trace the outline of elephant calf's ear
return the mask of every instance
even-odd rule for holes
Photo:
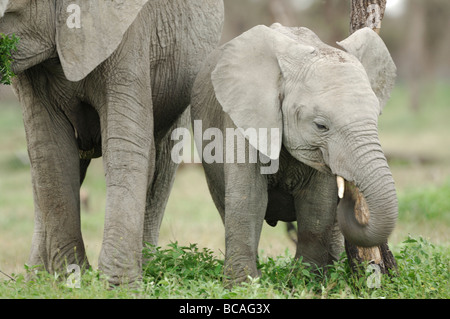
[[[0,0],[0,18],[3,17],[4,14],[7,8],[9,1],[10,0]]]
[[[371,29],[366,27],[355,32],[343,41],[336,43],[359,60],[365,69],[369,79],[371,86],[379,101],[380,105],[380,114],[390,97],[390,94],[395,84],[396,72],[396,67],[386,46],[378,34]]]
[[[273,46],[284,44],[277,38],[288,38],[265,26],[256,26],[243,34],[227,43],[222,49],[222,54],[211,77],[216,97],[223,109],[230,117],[236,126],[242,130],[253,129],[257,131],[258,139],[248,139],[251,145],[265,155],[272,159],[278,158],[281,149],[282,131],[282,118],[280,102],[280,79],[281,73]],[[279,134],[272,135],[273,129],[277,129]],[[258,135],[266,129],[267,134],[263,136]]]

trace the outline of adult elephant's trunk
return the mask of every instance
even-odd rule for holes
[[[394,181],[386,159],[381,149],[375,126],[369,133],[366,128],[362,133],[350,133],[330,147],[330,166],[334,174],[341,176],[346,180],[353,183],[363,195],[363,206],[366,206],[368,218],[363,220],[355,216],[354,209],[338,209],[338,222],[344,237],[349,241],[358,246],[367,247],[377,246],[385,243],[395,226],[398,213],[398,205]]]

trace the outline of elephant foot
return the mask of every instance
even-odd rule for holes
[[[25,279],[29,282],[36,281],[40,273],[46,272],[50,274],[55,274],[58,276],[58,280],[66,281],[69,286],[69,279],[71,280],[71,284],[79,284],[83,273],[91,268],[88,260],[85,255],[77,254],[73,254],[65,255],[61,253],[56,253],[53,258],[48,258],[48,256],[31,256],[25,267],[26,271]]]
[[[133,285],[142,279],[142,260],[141,251],[135,251],[128,248],[126,252],[122,251],[124,247],[121,247],[107,243],[103,243],[99,259],[99,269],[101,273],[105,275],[110,285],[114,286],[123,285]]]
[[[251,282],[252,279],[256,278],[261,277],[261,270],[256,268],[256,263],[254,263],[254,266],[250,266],[246,265],[245,266],[237,265],[233,265],[225,266],[224,279],[224,284],[225,288],[230,289],[234,286],[239,285],[245,282]]]

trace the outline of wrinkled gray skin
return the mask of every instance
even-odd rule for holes
[[[189,104],[191,88],[201,63],[217,45],[220,38],[223,20],[223,0],[132,0],[128,1],[78,0],[15,0],[9,2],[5,15],[0,20],[0,32],[20,36],[18,50],[14,55],[13,70],[17,75],[13,84],[23,106],[24,121],[31,165],[35,204],[35,227],[29,265],[42,265],[50,272],[64,270],[67,264],[88,265],[80,227],[79,189],[91,159],[103,155],[107,191],[105,224],[99,267],[109,278],[110,284],[140,280],[142,265],[141,253],[143,241],[156,244],[163,212],[169,195],[176,168],[170,158],[171,142],[168,137],[172,127],[185,124],[189,114],[180,117]],[[74,11],[67,12],[69,4],[78,4],[81,9],[81,28],[69,28],[66,22]]]
[[[343,247],[342,231],[346,239],[360,246],[374,246],[386,241],[395,226],[397,215],[397,201],[393,178],[380,145],[377,130],[377,120],[394,84],[396,68],[382,40],[371,29],[360,30],[339,44],[348,52],[325,45],[312,31],[305,28],[289,28],[276,24],[270,27],[257,26],[221,47],[211,54],[195,81],[191,105],[192,120],[202,120],[203,131],[214,126],[225,132],[226,128],[278,128],[282,134],[282,149],[274,155],[262,149],[258,151],[279,160],[279,170],[274,174],[261,174],[261,163],[203,163],[210,191],[224,223],[226,236],[225,273],[236,283],[258,275],[256,264],[258,244],[264,219],[273,226],[278,221],[298,221],[298,241],[296,257],[321,267],[330,263],[338,257]],[[336,174],[357,185],[365,197],[370,211],[370,219],[367,225],[360,225],[352,214],[337,214],[338,197]],[[247,152],[251,147],[259,148],[246,139]]]

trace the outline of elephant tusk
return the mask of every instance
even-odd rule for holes
[[[337,179],[338,195],[341,200],[344,196],[345,185],[345,181],[343,177],[339,176],[337,176],[336,181]]]

